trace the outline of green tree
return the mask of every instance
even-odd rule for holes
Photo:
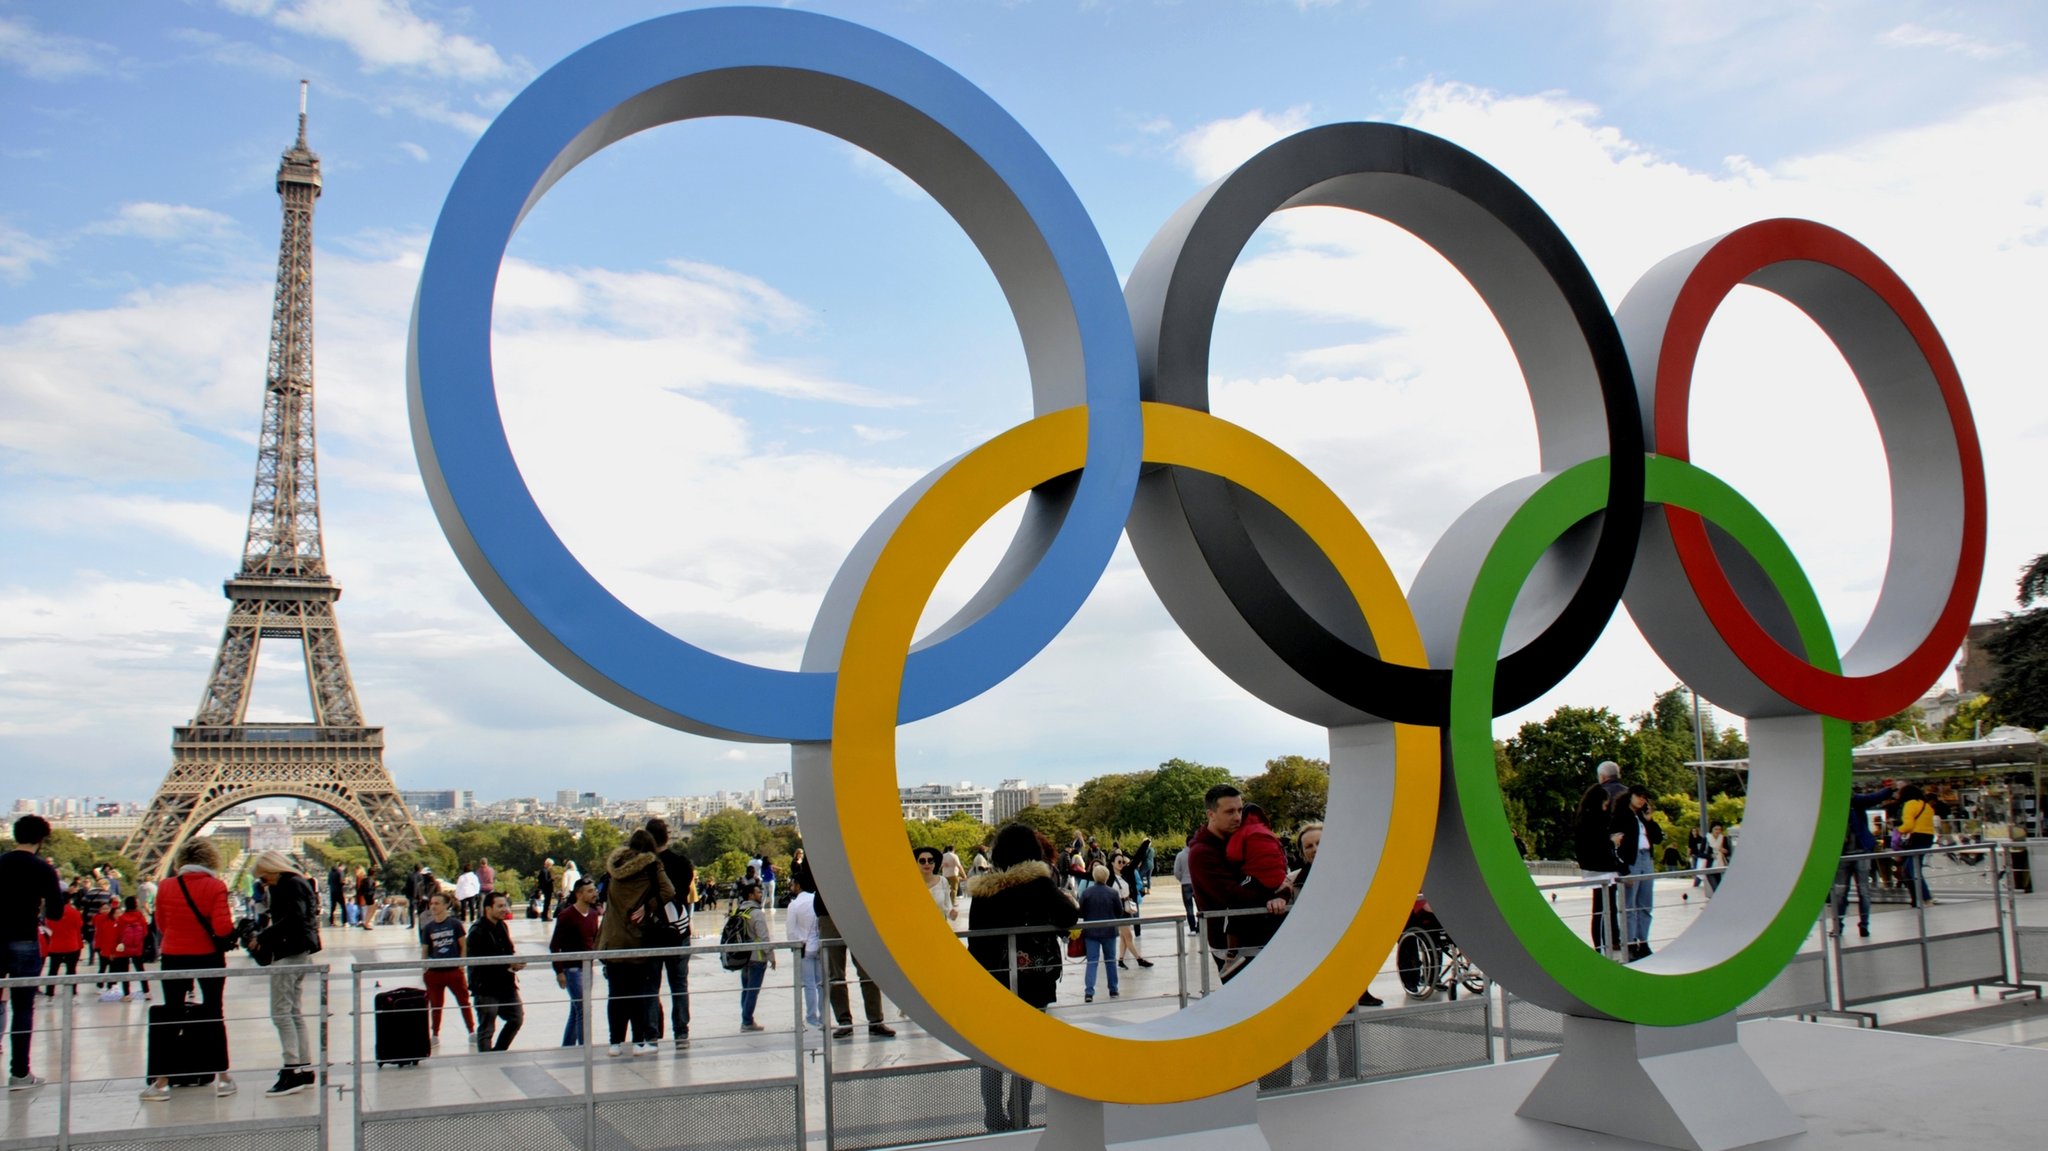
[[[1977,739],[1997,725],[1997,717],[1990,698],[1987,694],[1963,701],[1944,722],[1939,733],[1940,742],[1955,742]]]
[[[1897,730],[1917,740],[1921,738],[1921,730],[1924,726],[1924,716],[1916,702],[1897,713],[1880,720],[1855,722],[1851,724],[1851,742],[1859,745],[1888,731]]]
[[[580,872],[594,877],[601,874],[606,860],[614,850],[623,845],[625,837],[617,827],[607,820],[591,819],[585,821],[581,834],[576,841],[573,856],[578,862]]]
[[[911,847],[943,849],[950,846],[962,857],[963,863],[971,860],[973,848],[978,844],[991,841],[994,830],[965,814],[957,814],[945,820],[905,820],[906,834]]]
[[[1064,845],[1071,841],[1076,825],[1076,810],[1074,804],[1061,804],[1050,807],[1033,805],[1023,808],[1014,817],[1012,821],[1028,826],[1044,835],[1057,845]]]
[[[1074,826],[1113,834],[1130,826],[1127,804],[1133,794],[1154,772],[1104,774],[1084,782],[1077,790],[1072,805]]]
[[[1305,821],[1322,818],[1327,808],[1331,769],[1327,761],[1296,755],[1287,755],[1266,761],[1266,771],[1246,781],[1245,792],[1248,801],[1260,804],[1277,830],[1289,830]],[[1186,831],[1184,826],[1170,830]]]
[[[2018,601],[2024,611],[2007,615],[2001,628],[1984,642],[1985,651],[1999,670],[1985,692],[1990,702],[1990,718],[2036,730],[2048,728],[2048,552],[2034,558],[2022,572],[2018,585]]]
[[[1123,822],[1111,826],[1110,830],[1158,833],[1186,830],[1204,818],[1206,792],[1215,785],[1235,782],[1235,778],[1227,769],[1175,758],[1163,763],[1138,784],[1123,803]]]
[[[733,848],[708,861],[704,868],[714,882],[727,883],[737,880],[743,876],[752,857],[744,851]]]
[[[1574,820],[1580,796],[1596,782],[1595,768],[1601,760],[1621,761],[1628,736],[1619,717],[1605,708],[1588,709],[1562,706],[1542,723],[1525,723],[1502,749],[1508,770],[1504,788],[1508,799],[1520,803],[1525,814],[1525,845],[1540,859],[1572,859],[1575,853]]]
[[[698,867],[706,866],[731,851],[739,851],[749,858],[760,856],[764,843],[773,843],[765,826],[758,817],[738,809],[728,808],[709,816],[699,823],[685,846],[686,853]]]

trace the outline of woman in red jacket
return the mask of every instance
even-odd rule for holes
[[[192,838],[180,847],[175,857],[176,871],[159,886],[155,918],[162,937],[160,948],[161,970],[218,970],[225,967],[225,952],[214,940],[232,938],[235,926],[226,886],[216,875],[222,866],[218,850],[209,838]],[[225,980],[222,976],[197,979],[203,1005],[212,1012],[219,1012]],[[191,991],[192,978],[163,980],[165,1004],[182,1007]],[[146,1102],[167,1099],[170,1093],[168,1079],[158,1079],[146,1087],[141,1096]],[[234,1095],[237,1086],[222,1072],[215,1080],[216,1096]]]
[[[92,943],[98,960],[98,973],[103,976],[125,972],[128,966],[116,956],[121,908],[118,901],[110,899],[92,921]],[[121,991],[114,991],[112,981],[104,979],[96,985],[101,989],[100,1002],[118,1002],[126,992],[125,986]]]

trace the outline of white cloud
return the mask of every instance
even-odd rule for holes
[[[28,21],[0,16],[0,61],[34,79],[62,80],[107,72],[113,49],[106,45],[72,36],[39,32]]]
[[[1256,108],[1237,117],[1209,121],[1175,138],[1172,147],[1177,161],[1204,183],[1217,179],[1265,147],[1308,125],[1308,107],[1303,105],[1290,108],[1276,115]]]
[[[407,155],[416,161],[423,163],[427,162],[430,158],[429,152],[419,144],[409,141],[400,141],[397,146]]]
[[[1888,30],[1878,38],[1882,43],[1903,47],[1921,47],[1932,48],[1960,55],[1973,60],[1991,60],[2010,55],[2023,50],[2025,45],[2013,42],[1995,44],[1955,31],[1934,29],[1911,23],[1902,23]]]
[[[188,205],[144,201],[123,204],[113,218],[89,226],[88,231],[100,234],[135,237],[161,242],[219,238],[235,229],[231,218],[221,213]]]
[[[501,78],[512,69],[491,45],[449,30],[413,12],[407,0],[300,0],[282,5],[270,0],[223,0],[224,7],[242,14],[264,18],[288,30],[341,43],[355,54],[366,72],[407,71],[476,82]]]
[[[0,277],[13,282],[19,282],[28,278],[35,263],[48,263],[52,256],[52,248],[50,244],[26,233],[0,223]]]

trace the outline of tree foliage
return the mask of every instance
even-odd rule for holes
[[[1622,761],[1628,734],[1619,717],[1605,708],[1588,709],[1564,706],[1541,723],[1526,723],[1502,746],[1503,756],[1497,760],[1497,772],[1505,761],[1504,795],[1520,804],[1526,813],[1525,844],[1540,859],[1569,859],[1574,857],[1573,819],[1579,799],[1595,781],[1595,766],[1602,760]]]
[[[2017,599],[2024,611],[2007,615],[2001,628],[1985,641],[1985,651],[1999,670],[1987,689],[1991,719],[2039,730],[2048,727],[2048,601],[2048,587],[2048,552],[2032,560],[2020,576]]]
[[[1267,761],[1265,771],[1247,781],[1245,791],[1247,799],[1262,806],[1276,830],[1289,830],[1305,821],[1322,818],[1327,806],[1331,767],[1327,761],[1296,755],[1285,755]]]
[[[1149,772],[1107,774],[1096,777],[1081,784],[1071,805],[1074,827],[1116,832],[1128,826],[1128,805],[1134,792],[1155,773]]]
[[[1235,782],[1228,769],[1175,758],[1162,763],[1156,771],[1150,773],[1134,788],[1122,806],[1121,819],[1109,825],[1111,832],[1158,832],[1187,829],[1203,818],[1206,792],[1215,785]]]
[[[1070,803],[1046,807],[1035,805],[1027,806],[1016,813],[1012,821],[1028,826],[1044,835],[1056,844],[1063,845],[1070,841],[1077,826],[1076,806]]]

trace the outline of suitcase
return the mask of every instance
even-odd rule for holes
[[[145,1055],[145,1076],[152,1080],[165,1077],[173,1087],[205,1085],[229,1069],[227,1037],[220,1007],[188,1004],[154,1004],[148,1011],[149,1023]]]
[[[373,1000],[374,1056],[378,1065],[415,1066],[429,1055],[430,1045],[427,992],[422,988],[400,987],[378,993]]]

